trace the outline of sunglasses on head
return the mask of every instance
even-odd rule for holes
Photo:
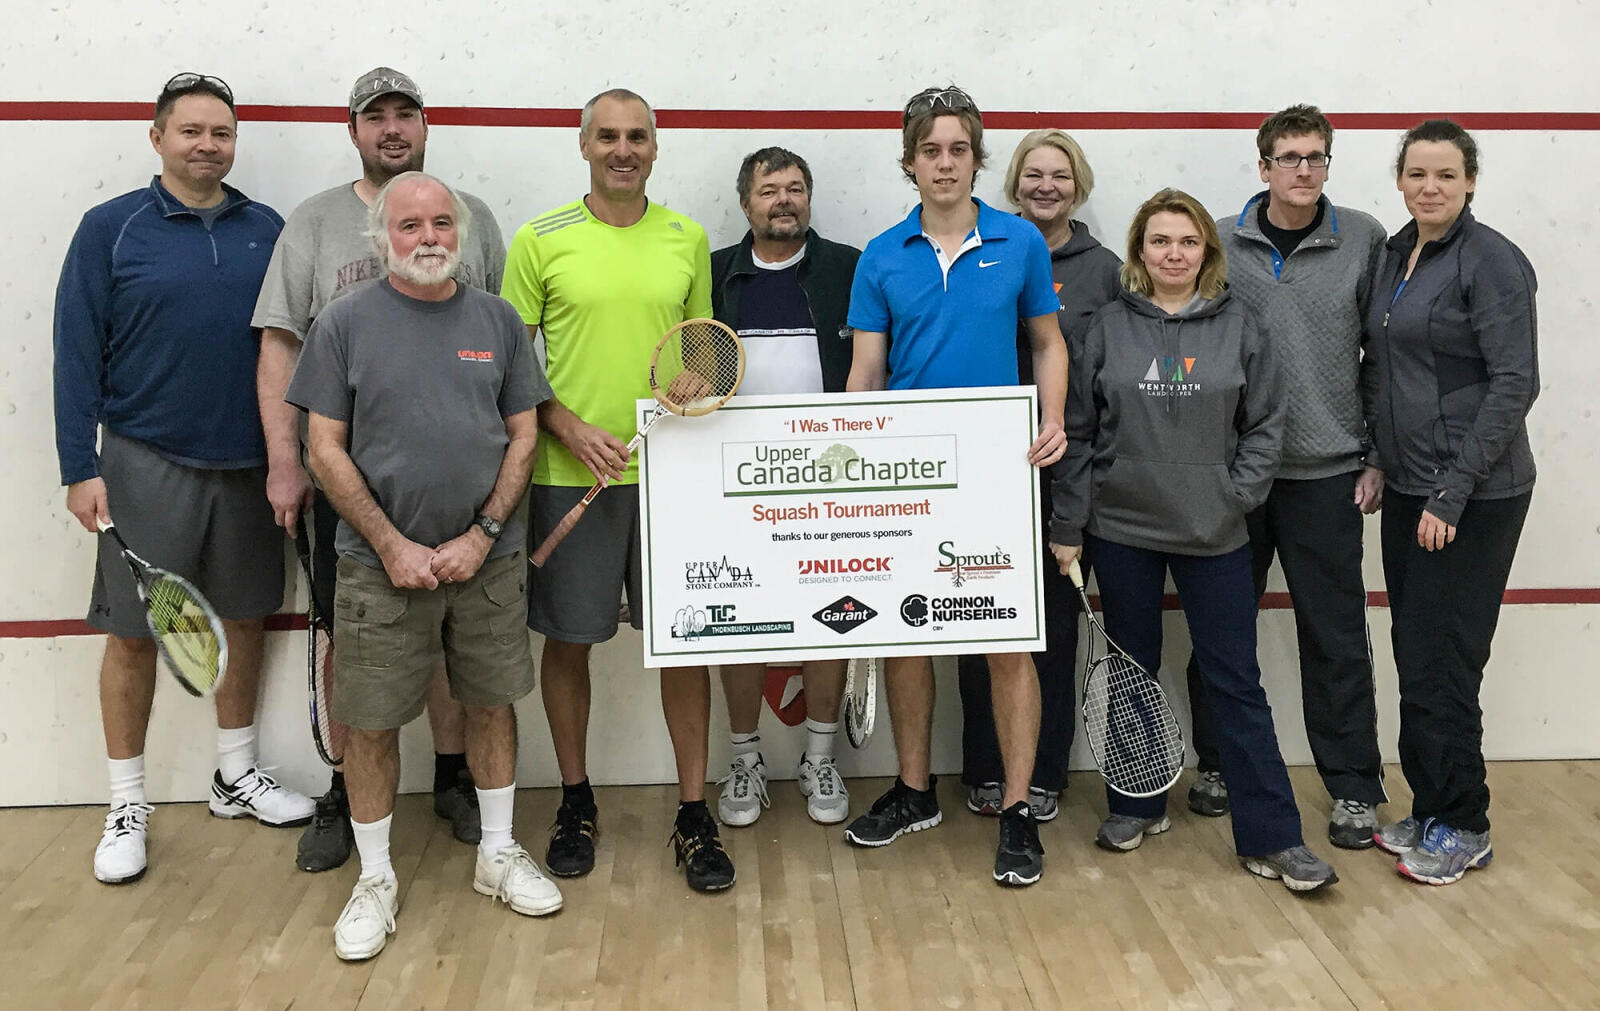
[[[903,115],[903,125],[916,116],[921,115],[941,105],[952,112],[976,110],[975,102],[961,88],[953,87],[928,89],[911,98],[905,107]]]
[[[233,93],[227,83],[217,77],[191,72],[183,72],[175,75],[167,81],[162,90],[163,96],[192,89],[198,86],[213,90],[231,106],[234,102]]]

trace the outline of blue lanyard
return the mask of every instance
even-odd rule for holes
[[[1391,310],[1404,290],[1410,278],[1403,278],[1396,290],[1391,300],[1390,307]]]

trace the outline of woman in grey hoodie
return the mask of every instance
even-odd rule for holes
[[[1249,309],[1226,293],[1226,258],[1210,214],[1190,195],[1168,188],[1143,203],[1130,226],[1120,299],[1099,310],[1089,327],[1082,356],[1071,369],[1067,411],[1068,451],[1057,468],[1059,510],[1052,518],[1052,548],[1063,567],[1082,549],[1094,557],[1108,634],[1149,672],[1160,668],[1163,590],[1168,571],[1178,589],[1219,734],[1222,771],[1230,787],[1236,852],[1247,869],[1304,892],[1337,882],[1334,870],[1304,846],[1299,816],[1256,661],[1256,604],[1244,513],[1263,502],[1278,466],[1285,409],[1275,360]],[[1105,849],[1127,851],[1168,828],[1165,795],[1135,799],[1107,789],[1109,813],[1095,839]]]
[[[1400,856],[1396,869],[1413,880],[1440,886],[1491,860],[1479,690],[1508,576],[1531,498],[1536,473],[1525,421],[1538,391],[1535,273],[1517,245],[1473,218],[1470,206],[1478,172],[1477,145],[1465,130],[1447,119],[1423,122],[1405,135],[1396,167],[1397,185],[1414,219],[1391,238],[1366,321],[1365,380],[1372,384],[1374,452],[1386,479],[1381,542],[1400,692],[1399,759],[1414,796],[1411,816],[1376,833],[1377,846]]]

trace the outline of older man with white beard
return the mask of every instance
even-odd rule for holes
[[[512,705],[535,687],[525,628],[524,497],[538,434],[536,407],[552,395],[518,315],[507,302],[452,279],[472,217],[461,197],[432,176],[407,171],[385,185],[372,204],[369,231],[388,277],[331,303],[316,320],[285,399],[308,412],[310,464],[338,513],[334,717],[352,727],[344,764],[353,831],[362,866],[356,886],[334,929],[336,953],[346,961],[371,957],[383,949],[398,907],[398,885],[389,857],[389,829],[399,774],[398,729],[422,711],[435,656],[444,653],[452,696],[465,707],[467,756],[481,812],[482,829],[473,887],[526,915],[552,914],[562,906],[561,893],[512,837],[516,728]]]

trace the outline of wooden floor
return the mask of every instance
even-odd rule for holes
[[[966,813],[953,779],[943,789],[944,825],[872,852],[846,846],[838,829],[812,825],[792,784],[773,783],[774,805],[753,828],[723,831],[740,874],[734,890],[714,897],[689,893],[666,845],[674,791],[653,787],[598,790],[603,833],[596,872],[563,885],[566,910],[542,921],[520,917],[472,892],[473,848],[454,842],[422,796],[403,797],[395,820],[394,853],[403,893],[396,937],[376,960],[348,966],[335,959],[329,933],[354,880],[354,866],[316,876],[293,869],[296,832],[210,819],[203,805],[162,806],[153,817],[151,872],[138,884],[112,888],[93,881],[89,865],[104,809],[0,810],[0,1008],[736,1008],[1123,1007],[1238,1008],[1360,1007],[1600,1008],[1600,761],[1493,765],[1496,862],[1451,888],[1429,888],[1403,882],[1379,852],[1338,853],[1325,843],[1326,802],[1312,769],[1294,769],[1308,839],[1337,865],[1343,881],[1328,893],[1303,899],[1237,868],[1227,824],[1176,812],[1173,830],[1128,855],[1099,852],[1090,841],[1104,803],[1095,776],[1075,774],[1061,818],[1042,829],[1048,873],[1034,888],[1005,891],[989,880],[996,823]],[[518,796],[518,837],[541,852],[556,793],[533,789]],[[884,783],[852,783],[860,811]],[[1408,801],[1391,770],[1396,813]]]

